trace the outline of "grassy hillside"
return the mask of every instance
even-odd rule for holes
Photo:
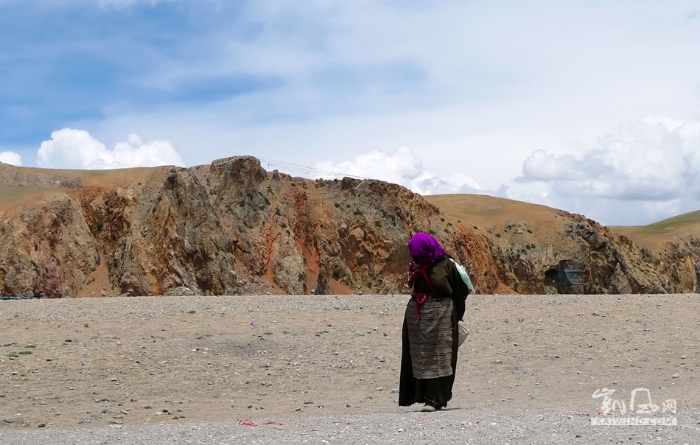
[[[665,242],[675,242],[686,236],[691,236],[700,238],[700,210],[669,218],[646,226],[619,226],[611,227],[611,230],[627,236],[640,246],[655,250],[662,246]]]
[[[470,225],[485,229],[496,226],[500,226],[507,221],[525,220],[534,223],[553,220],[557,216],[565,213],[560,210],[540,205],[483,195],[459,194],[450,194],[446,195],[429,195],[423,197],[429,202],[439,207],[442,212]]]
[[[483,195],[457,194],[448,195],[433,195],[423,196],[426,200],[439,207],[441,211],[470,225],[486,229],[503,225],[507,221],[527,221],[531,224],[548,224],[558,220],[557,216],[567,213],[560,210],[540,205]],[[689,236],[700,238],[700,210],[662,220],[646,226],[611,226],[610,230],[628,237],[639,246],[655,250],[659,249],[665,242],[678,242],[682,237]]]

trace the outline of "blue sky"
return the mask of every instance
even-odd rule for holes
[[[168,164],[190,166],[240,154],[399,183],[421,193],[483,193],[544,204],[587,215],[605,224],[644,224],[700,208],[700,62],[696,49],[700,38],[700,1],[551,1],[507,2],[363,0],[348,1],[100,0],[0,0],[0,161],[34,167],[61,168],[105,168]]]

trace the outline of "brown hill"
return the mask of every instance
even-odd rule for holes
[[[490,254],[487,236],[442,216],[434,206],[405,188],[384,182],[355,180],[313,181],[263,170],[257,158],[235,157],[188,169],[171,167],[102,171],[54,171],[0,165],[0,289],[4,295],[83,296],[116,295],[159,295],[171,293],[233,294],[250,293],[405,293],[408,239],[416,230],[436,233],[458,260],[470,266],[481,289],[499,290],[498,266]]]
[[[683,214],[644,226],[617,226],[611,227],[612,230],[625,235],[641,246],[654,250],[662,249],[665,244],[670,243],[680,243],[690,238],[700,238],[700,210]]]
[[[659,254],[638,247],[628,239],[579,215],[492,198],[463,195],[424,198],[400,186],[376,180],[309,180],[263,170],[258,159],[245,156],[214,161],[211,165],[188,168],[165,167],[99,171],[73,171],[24,168],[0,164],[0,292],[4,295],[79,296],[124,295],[284,293],[406,293],[407,242],[417,230],[433,233],[456,259],[468,267],[479,293],[544,293],[561,287],[561,260],[579,262],[585,268],[581,291],[603,293],[639,292],[654,293],[693,291],[695,287],[696,248],[689,242],[674,245]],[[443,213],[430,201],[447,210]]]
[[[700,263],[700,240],[687,235],[694,235],[691,215],[654,225],[646,231],[637,232],[605,227],[583,216],[544,206],[481,195],[435,195],[424,197],[446,213],[462,222],[487,231],[490,235],[492,251],[507,272],[503,278],[506,285],[518,292],[527,293],[555,292],[554,285],[549,278],[563,259],[579,262],[585,267],[586,293],[654,293],[694,291],[697,285],[696,263]],[[656,244],[635,245],[640,233],[654,233]],[[663,240],[662,236],[682,232],[687,236]],[[669,232],[668,227],[677,227],[677,232]]]

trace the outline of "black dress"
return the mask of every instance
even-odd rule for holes
[[[458,346],[457,322],[462,319],[469,291],[453,262],[448,258],[443,258],[427,269],[427,274],[432,284],[432,288],[421,275],[413,283],[412,298],[407,305],[402,332],[402,355],[399,392],[399,406],[409,406],[415,403],[429,403],[437,409],[445,407],[451,398],[456,369]],[[440,294],[428,296],[422,306],[419,320],[415,319],[417,306],[415,297],[417,293]]]

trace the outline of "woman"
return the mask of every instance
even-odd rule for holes
[[[458,341],[457,322],[464,316],[466,300],[469,292],[456,267],[435,238],[425,233],[417,233],[411,239],[408,246],[413,261],[410,268],[409,284],[411,288],[411,298],[406,308],[402,336],[402,357],[399,392],[399,406],[409,406],[415,403],[426,403],[421,411],[430,412],[442,409],[451,398],[457,361]]]

